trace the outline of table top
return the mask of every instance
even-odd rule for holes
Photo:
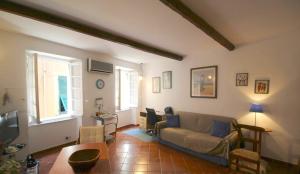
[[[87,144],[82,144],[70,146],[63,148],[59,154],[54,164],[49,173],[52,174],[64,173],[65,174],[73,174],[75,173],[72,168],[68,163],[68,160],[71,154],[76,151],[84,149],[99,149],[100,151],[100,158],[92,169],[84,173],[109,173],[110,171],[110,167],[108,149],[105,143],[89,143]]]

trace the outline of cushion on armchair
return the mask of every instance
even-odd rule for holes
[[[167,122],[167,127],[180,127],[180,124],[179,115],[168,115],[166,116]]]
[[[229,134],[230,132],[230,123],[228,122],[226,122],[215,120],[214,119],[213,123],[211,135],[217,137],[223,138]]]

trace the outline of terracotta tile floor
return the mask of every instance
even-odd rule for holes
[[[160,144],[156,142],[144,142],[140,140],[130,136],[120,133],[119,132],[116,143],[109,144],[109,150],[110,154],[111,166],[113,173],[146,173],[150,174],[163,173],[198,173],[196,174],[205,173],[217,174],[220,173],[228,173],[228,169],[224,167],[213,164],[204,160],[201,160],[189,155],[175,150],[166,146]]]
[[[221,174],[230,173],[228,168],[214,164],[204,160],[200,159],[179,151],[173,149],[164,145],[162,145],[157,142],[144,142],[134,137],[124,134],[122,132],[117,134],[117,138],[116,141],[108,144],[110,156],[110,160],[112,173],[129,174],[146,174],[182,174],[186,173],[193,174]],[[37,157],[40,161],[40,174],[48,173],[54,162],[58,154],[60,149],[55,149]],[[283,169],[281,168],[280,174],[287,174],[291,172],[287,168]],[[270,172],[276,174],[278,172]]]

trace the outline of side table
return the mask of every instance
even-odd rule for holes
[[[115,138],[117,131],[118,120],[118,116],[119,115],[110,113],[106,113],[98,116],[91,116],[96,119],[97,123],[104,126],[104,137],[105,141],[111,140]],[[112,135],[114,134],[115,136]]]

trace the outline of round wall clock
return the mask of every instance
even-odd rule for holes
[[[102,89],[105,85],[105,83],[102,79],[98,79],[96,82],[96,86],[98,89]]]

